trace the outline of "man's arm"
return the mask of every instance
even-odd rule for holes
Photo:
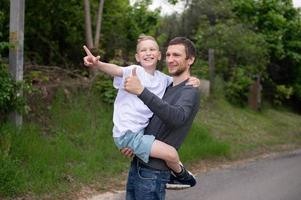
[[[87,55],[83,58],[85,66],[90,67],[92,67],[102,71],[107,74],[113,76],[123,77],[123,72],[122,67],[119,66],[114,64],[102,62],[100,60],[99,62],[100,56],[95,57],[86,46],[83,46],[84,49]]]
[[[172,105],[161,99],[155,95],[145,88],[142,93],[138,96],[149,108],[152,112],[160,118],[163,122],[169,126],[178,127],[182,126],[186,121],[190,118],[191,114],[195,108],[195,104],[199,101],[199,93],[198,89],[189,86],[185,86],[182,90],[174,105]]]
[[[129,92],[138,96],[150,110],[162,120],[165,124],[176,127],[180,126],[185,123],[188,118],[189,118],[191,113],[194,106],[199,100],[199,89],[191,86],[184,86],[181,90],[181,94],[177,97],[177,101],[173,106],[158,97],[147,89],[142,86],[136,74],[136,69],[132,70],[132,75],[126,78],[124,86],[125,90]]]

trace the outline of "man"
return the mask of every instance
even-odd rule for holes
[[[150,109],[154,114],[150,122],[145,131],[145,134],[154,135],[156,139],[166,143],[178,149],[184,140],[192,124],[194,118],[199,108],[199,104],[200,94],[198,88],[185,85],[190,75],[190,68],[195,60],[196,51],[193,43],[186,38],[180,37],[170,40],[166,54],[166,61],[169,73],[173,78],[173,83],[167,88],[162,100],[142,86],[137,76],[131,76],[126,79],[124,87],[129,92],[138,96]],[[147,164],[135,157],[134,156],[128,176],[126,200],[146,200],[165,199],[165,188],[168,181],[172,183],[174,179],[170,179],[170,171],[163,160],[151,158]],[[183,174],[177,174],[177,177],[182,177],[181,183],[189,183],[192,187],[195,183],[193,177],[185,171]],[[125,149],[123,154],[128,155],[128,151]]]

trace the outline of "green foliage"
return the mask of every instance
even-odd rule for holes
[[[297,81],[300,74],[295,72],[300,71],[301,63],[301,41],[300,43],[301,25],[300,10],[295,9],[291,0],[282,1],[278,0],[273,1],[261,0],[257,1],[249,0],[244,1],[238,0],[231,0],[234,6],[234,10],[237,16],[239,16],[243,23],[247,24],[258,34],[262,34],[267,44],[270,59],[267,70],[268,79],[271,79],[273,88],[272,89],[277,93],[277,87],[283,85],[290,87],[294,86]],[[276,102],[281,103],[278,101],[286,101],[289,99],[280,97],[278,94],[269,94],[270,98],[275,100]]]
[[[14,90],[14,85],[13,81],[10,77],[6,67],[5,65],[1,63],[0,66],[0,105],[2,115],[4,113],[2,112],[8,111],[12,106],[10,105],[10,101],[12,97]]]
[[[16,83],[11,77],[9,73],[8,74],[7,66],[0,61],[0,122],[5,119],[6,115],[10,112],[14,110],[16,110],[20,112],[24,111],[25,105],[25,98],[20,95],[19,93],[22,88],[23,88],[24,84],[20,83]]]
[[[215,58],[216,69],[217,69],[216,73],[221,74],[226,81],[231,79],[232,73],[232,69],[239,66],[244,66],[247,70],[250,76],[256,74],[261,74],[265,73],[265,69],[267,62],[267,50],[265,47],[265,43],[261,35],[255,33],[242,24],[233,24],[233,22],[229,22],[228,24],[218,24],[214,26],[205,28],[200,28],[196,36],[197,42],[197,46],[204,54],[208,52],[209,48],[213,48],[215,50],[214,54]]]
[[[198,77],[202,79],[209,79],[208,63],[200,58],[198,58],[195,62],[191,68],[191,74]]]
[[[82,61],[83,52],[81,47],[85,43],[84,24],[84,10],[83,1],[64,1],[54,0],[50,2],[43,0],[32,0],[25,3],[26,8],[25,17],[26,22],[24,46],[24,54],[29,63],[44,65],[58,65],[64,67],[77,67]],[[103,12],[102,27],[100,39],[100,45],[103,60],[111,60],[120,52],[123,59],[128,60],[132,57],[135,52],[136,42],[138,35],[142,33],[149,34],[155,34],[155,30],[160,16],[158,11],[149,11],[147,7],[150,1],[145,0],[137,2],[134,6],[130,6],[129,1],[118,0],[112,1],[105,1]],[[8,40],[9,9],[9,1],[1,0],[0,15],[3,19],[0,26],[0,32],[6,32],[2,37],[0,34],[0,41],[4,41]],[[98,8],[99,0],[90,1],[91,8],[92,30],[95,30],[95,15]]]
[[[290,99],[291,95],[292,97],[293,91],[293,87],[289,87],[284,85],[277,85],[276,87],[276,91],[274,95],[275,95],[274,98],[274,102],[276,105],[280,105],[286,100]]]
[[[61,65],[65,66],[81,62],[82,53],[81,48],[82,44],[84,44],[84,22],[82,1],[61,1],[55,0],[50,2],[33,0],[34,1],[27,1],[25,11],[26,27],[25,32],[24,49],[25,55],[30,62],[43,65]]]
[[[49,77],[47,75],[43,75],[41,71],[30,71],[28,75],[26,77],[27,80],[32,82],[41,83],[48,83],[49,81]]]
[[[138,37],[141,33],[148,34],[154,34],[159,20],[159,11],[149,11],[147,7],[149,3],[148,1],[139,1],[135,3],[132,8],[126,1],[121,0],[115,1],[106,1],[105,4],[102,29],[103,34],[102,47],[106,49],[105,57],[108,61],[117,56],[121,56],[125,60],[133,59],[136,51],[136,42]]]
[[[24,92],[30,92],[31,90],[31,86],[23,81],[17,82],[13,80],[8,72],[7,67],[5,64],[1,63],[1,59],[0,62],[0,122],[1,122],[6,119],[8,113],[14,111],[18,111],[16,112],[22,113],[26,112],[28,108],[26,101],[26,98],[20,93]]]
[[[108,76],[101,73],[102,74],[98,74],[95,81],[94,80],[93,89],[94,91],[100,94],[102,101],[109,104],[113,104],[117,93],[117,90],[113,87],[113,83],[112,78],[111,78]]]
[[[294,90],[295,94],[301,103],[301,84],[297,84],[294,86]]]
[[[225,90],[226,96],[226,97],[231,103],[240,105],[244,105],[246,104],[248,99],[249,87],[251,83],[252,79],[247,76],[246,77],[246,73],[245,69],[241,68],[236,68],[235,70],[234,68],[233,74],[230,79],[226,84]]]

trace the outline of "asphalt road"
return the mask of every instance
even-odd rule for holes
[[[198,184],[193,188],[185,190],[168,192],[167,200],[301,200],[301,151],[297,151],[292,153],[274,157],[270,157],[266,159],[249,162],[239,166],[233,166],[230,168],[213,171],[198,176]]]
[[[290,152],[290,153],[274,156],[270,156],[264,159],[255,160],[220,169],[216,169],[206,173],[197,175],[198,183],[194,188],[177,191],[167,191],[166,200],[301,200],[301,150]],[[119,200],[124,199],[124,191],[122,191],[117,194],[113,194],[107,193],[90,199],[92,200]]]

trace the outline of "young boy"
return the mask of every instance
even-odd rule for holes
[[[114,124],[113,133],[114,142],[119,149],[127,147],[133,150],[134,154],[146,163],[148,162],[150,156],[164,160],[169,168],[173,171],[176,176],[184,173],[190,175],[192,180],[190,185],[188,187],[194,186],[196,182],[194,178],[180,163],[178,154],[175,148],[167,144],[155,139],[154,135],[144,135],[144,130],[153,114],[145,104],[135,95],[129,93],[124,90],[124,81],[129,76],[138,76],[143,86],[147,88],[156,95],[161,98],[163,97],[166,87],[171,84],[172,78],[156,70],[157,62],[161,59],[161,55],[158,45],[154,37],[142,35],[138,39],[135,59],[141,65],[133,65],[126,67],[121,67],[114,64],[106,63],[99,61],[100,56],[94,57],[88,49],[84,46],[87,56],[83,57],[84,63],[87,67],[93,67],[102,71],[110,75],[114,76],[114,87],[119,90],[114,103],[114,109],[113,120]]]

